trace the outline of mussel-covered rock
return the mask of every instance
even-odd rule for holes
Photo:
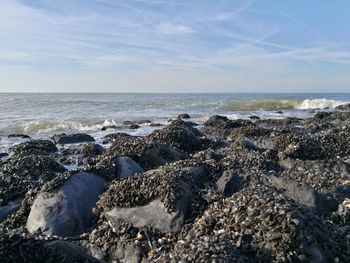
[[[142,165],[143,168],[149,169],[158,167],[167,163],[175,162],[188,157],[187,154],[182,153],[172,147],[160,142],[155,142],[143,137],[136,137],[128,135],[122,134],[115,134],[113,137],[114,143],[106,150],[105,156],[126,156],[131,158]]]
[[[91,136],[89,135],[84,133],[72,134],[68,135],[63,133],[63,134],[56,135],[51,138],[54,143],[57,144],[70,144],[88,142],[93,142],[96,140]]]
[[[84,145],[82,151],[83,154],[88,157],[92,157],[100,155],[104,153],[105,152],[105,148],[99,144],[93,143],[88,143]]]
[[[190,215],[192,190],[193,192],[199,184],[203,184],[208,173],[207,168],[201,164],[195,166],[183,167],[176,169],[170,169],[166,166],[156,170],[152,170],[145,173],[143,175],[113,182],[108,189],[102,196],[98,203],[96,212],[102,217],[104,217],[113,224],[117,224],[120,220],[131,224],[136,227],[140,227],[151,226],[165,232],[178,232],[181,228],[186,218]]]
[[[68,236],[81,233],[89,227],[92,219],[93,219],[92,209],[95,205],[100,195],[105,189],[106,185],[103,179],[93,174],[82,172],[77,173],[72,173],[64,183],[56,188],[50,189],[49,190],[45,189],[37,196],[32,206],[26,225],[29,232],[32,233],[39,231],[48,235]]]
[[[190,124],[179,119],[174,121],[169,125],[161,130],[156,131],[152,133],[149,137],[152,141],[160,141],[165,143],[170,146],[174,147],[181,150],[185,152],[192,152],[197,151],[203,149],[203,145],[204,141],[201,137],[204,135]]]
[[[51,262],[80,263],[88,263],[99,262],[99,261],[90,256],[78,245],[65,241],[53,240],[48,241],[31,238],[22,237],[18,235],[14,235],[10,236],[0,235],[0,252],[1,262],[5,263],[20,262]]]
[[[23,154],[21,155],[28,154],[33,154],[48,155],[57,152],[57,148],[51,141],[45,140],[29,140],[31,141],[24,142],[12,148],[15,154]]]
[[[33,154],[29,155],[16,154],[4,162],[0,168],[0,206],[7,205],[7,202],[23,196],[29,190],[39,188],[45,183],[56,177],[58,173],[63,173],[66,169],[55,161],[52,157],[41,155],[37,155]]]

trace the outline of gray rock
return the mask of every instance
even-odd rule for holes
[[[238,175],[232,170],[226,170],[228,171],[224,171],[221,177],[217,180],[216,185],[218,191],[222,193],[226,196],[230,196],[231,195],[235,192],[239,190],[241,182],[239,181],[241,181]]]
[[[4,157],[7,157],[8,155],[8,153],[0,153],[0,159]]]
[[[5,219],[11,214],[16,211],[19,207],[21,203],[22,199],[16,199],[18,200],[11,201],[5,206],[0,207],[0,223]]]
[[[183,183],[184,194],[182,198],[177,202],[176,211],[168,213],[164,203],[159,200],[155,200],[151,201],[148,205],[137,207],[127,208],[115,207],[110,211],[105,213],[106,219],[113,225],[118,225],[120,221],[128,222],[134,226],[139,228],[147,226],[151,226],[156,228],[163,232],[168,233],[178,233],[181,229],[184,223],[190,212],[191,191],[187,184]]]
[[[21,138],[26,139],[30,139],[32,138],[28,135],[22,134],[11,134],[7,137],[10,138]]]
[[[185,113],[178,115],[178,119],[190,119],[191,118],[189,114]]]
[[[83,133],[79,133],[77,134],[70,134],[72,135],[62,134],[56,135],[51,138],[54,142],[56,144],[69,144],[87,142],[94,142],[95,140],[94,138],[87,134]]]
[[[118,175],[121,177],[129,177],[134,175],[138,173],[142,173],[143,171],[142,167],[132,159],[128,157],[119,157],[117,160],[119,171]]]
[[[105,188],[105,181],[101,178],[92,174],[80,172],[72,175],[58,190],[51,192],[43,192],[38,195],[33,204],[27,222],[27,228],[30,233],[33,233],[40,230],[46,234],[62,236],[68,236],[78,234],[84,231],[90,224],[93,217],[92,210],[96,203],[98,198]]]
[[[118,243],[110,252],[110,258],[122,263],[140,263],[142,259],[143,254],[140,248],[136,245],[131,242],[118,242]]]

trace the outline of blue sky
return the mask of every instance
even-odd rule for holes
[[[346,0],[292,0],[101,0],[0,0],[0,91],[103,91],[126,92],[130,91],[145,92],[243,92],[247,91],[258,92],[350,92],[350,1]]]

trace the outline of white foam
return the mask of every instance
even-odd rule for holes
[[[334,100],[331,100],[323,98],[321,99],[306,99],[299,103],[295,108],[298,109],[302,110],[303,109],[324,109],[328,108],[330,109],[334,109],[338,106],[344,104],[348,103],[347,102]]]

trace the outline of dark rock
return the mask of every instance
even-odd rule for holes
[[[283,111],[279,111],[281,110],[275,112],[278,114],[283,114]]]
[[[258,120],[261,118],[259,116],[253,115],[248,117],[252,120]]]
[[[106,151],[106,155],[113,156],[127,156],[139,163],[145,168],[149,169],[157,167],[164,164],[174,162],[183,159],[187,158],[187,155],[179,152],[174,148],[158,142],[154,142],[146,138],[142,137],[136,137],[125,134],[114,134],[113,136],[109,136],[109,138],[113,138],[114,142]]]
[[[178,114],[178,119],[190,119],[191,118],[189,114],[184,113],[179,115]]]
[[[18,200],[10,201],[7,205],[3,206],[0,206],[0,223],[8,216],[14,212],[18,209],[20,205],[22,200],[20,199],[16,199]]]
[[[152,123],[151,122],[150,127],[160,127],[165,125],[158,123],[157,123]]]
[[[128,178],[124,180],[113,182],[107,191],[103,194],[98,203],[96,212],[107,219],[111,224],[116,225],[121,220],[129,223],[136,227],[140,228],[148,226],[152,226],[163,232],[171,232],[175,233],[181,230],[186,218],[190,215],[190,210],[193,191],[198,191],[195,186],[203,182],[208,172],[204,166],[199,166],[181,168],[167,171],[166,166],[162,169],[153,170],[146,173],[142,176]]]
[[[101,131],[104,131],[112,129],[118,129],[119,127],[115,125],[109,125],[107,126],[103,126],[101,129]]]
[[[152,123],[151,120],[150,120],[144,119],[146,120],[139,120],[135,122],[140,125],[147,124],[151,124]]]
[[[118,260],[118,262],[125,263],[140,263],[142,259],[144,253],[143,252],[138,246],[131,242],[118,242],[118,244],[113,248],[115,249],[111,249],[109,255],[111,259]]]
[[[82,150],[82,151],[85,156],[92,157],[100,155],[104,153],[105,152],[105,148],[99,144],[93,143],[87,143],[89,144],[85,144]]]
[[[0,153],[0,159],[4,157],[7,157],[8,155],[8,153]]]
[[[138,129],[141,127],[137,124],[134,123],[132,124],[127,128],[132,129]]]
[[[226,197],[232,195],[232,194],[240,189],[241,185],[240,179],[237,173],[236,173],[232,170],[226,170],[228,171],[224,171],[221,177],[217,180],[216,185],[217,190],[225,195]]]
[[[21,138],[26,139],[30,139],[32,138],[28,135],[22,134],[11,134],[7,137],[10,138]]]
[[[336,109],[350,111],[350,104],[342,104],[344,105],[340,105],[336,107]]]
[[[86,142],[93,142],[96,140],[92,137],[84,133],[73,134],[69,135],[63,133],[63,134],[56,135],[51,138],[54,142],[56,144],[70,144]]]
[[[57,148],[51,141],[45,140],[33,140],[25,142],[24,142],[12,148],[15,154],[35,154],[48,155],[57,152]]]
[[[8,201],[24,196],[27,191],[31,189],[41,187],[44,183],[49,181],[56,177],[60,173],[66,171],[64,167],[57,163],[52,157],[41,155],[20,155],[16,154],[4,162],[0,168],[0,205],[6,205]]]
[[[1,262],[5,263],[20,262],[54,262],[77,263],[97,263],[99,261],[86,254],[81,247],[68,241],[52,240],[48,241],[25,237],[18,235],[4,236],[6,235],[0,235],[0,247],[2,248],[1,252]]]
[[[92,209],[95,205],[100,195],[104,190],[106,186],[105,181],[101,178],[89,173],[80,172],[72,175],[59,188],[52,191],[39,193],[35,200],[30,212],[26,225],[29,232],[32,233],[39,231],[45,234],[63,236],[69,236],[82,233],[90,226],[91,221],[93,218]]]
[[[192,127],[192,125],[185,122],[181,120],[175,120],[169,125],[161,130],[154,131],[153,133],[148,136],[148,138],[155,142],[156,141],[160,141],[165,143],[168,145],[189,153],[203,149],[204,140],[202,140],[203,134],[196,129]]]

